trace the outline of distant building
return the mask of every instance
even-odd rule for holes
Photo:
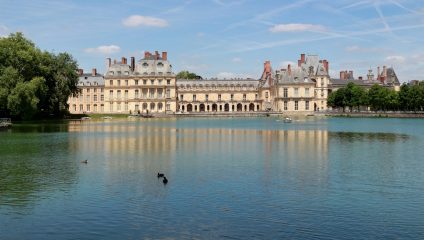
[[[68,100],[68,104],[70,113],[74,114],[91,113],[104,113],[104,90],[105,84],[104,80],[103,75],[97,73],[96,68],[93,68],[91,73],[84,73],[82,68],[78,70],[79,76],[79,80],[77,85],[78,89],[78,93],[70,96]]]
[[[115,60],[112,64],[110,57],[107,61],[107,70],[105,76],[105,113],[155,113],[160,114],[176,112],[176,79],[175,75],[172,71],[172,66],[167,58],[167,52],[163,52],[161,56],[157,51],[155,53],[145,52],[144,58],[136,62],[134,57],[131,57],[131,61],[128,65],[126,57],[123,57],[120,63]]]
[[[128,64],[124,56],[120,62],[107,58],[107,69],[104,76],[93,69],[91,74],[85,74],[79,69],[79,93],[70,97],[68,101],[70,113],[119,113],[130,114],[139,113],[168,114],[194,112],[248,112],[265,111],[309,114],[315,111],[327,111],[327,99],[329,94],[351,82],[368,89],[375,84],[394,89],[398,91],[401,86],[393,68],[383,67],[382,73],[379,66],[376,79],[371,69],[368,72],[366,80],[361,77],[354,79],[353,72],[345,70],[340,72],[340,78],[329,78],[329,61],[320,59],[318,55],[309,55],[301,54],[297,66],[291,66],[273,71],[270,61],[265,61],[263,71],[258,79],[198,79],[194,80],[176,79],[176,75],[172,71],[172,66],[167,57],[167,51],[160,54],[157,51],[153,54],[146,52],[143,58],[136,62],[133,56]]]

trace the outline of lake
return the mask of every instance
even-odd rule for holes
[[[285,123],[279,118],[202,118],[105,120],[99,121],[42,122],[15,124],[12,129],[0,131],[0,239],[282,239],[424,239],[424,119],[356,118],[336,118],[314,117],[294,119],[293,123]],[[170,181],[166,186],[157,177],[157,172],[163,172]],[[80,163],[87,158],[88,164]]]

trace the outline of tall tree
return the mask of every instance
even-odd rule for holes
[[[28,119],[37,115],[41,116],[46,115],[58,115],[62,110],[67,109],[67,100],[70,94],[76,93],[78,80],[77,69],[78,67],[76,62],[71,55],[64,53],[56,54],[41,50],[35,46],[36,45],[24,37],[22,33],[16,33],[0,39],[0,115],[13,115],[23,118]]]
[[[187,71],[183,70],[185,71],[180,71],[176,76],[177,79],[184,79],[193,80],[202,79],[202,77],[194,73]]]

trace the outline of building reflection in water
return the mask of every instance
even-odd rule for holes
[[[104,167],[107,174],[106,179],[118,179],[124,176],[130,176],[137,172],[140,179],[136,181],[150,182],[155,173],[159,171],[164,172],[172,178],[184,175],[187,182],[190,175],[202,179],[225,178],[224,174],[248,174],[252,169],[265,188],[271,185],[272,179],[281,174],[289,174],[301,186],[311,184],[326,184],[327,180],[328,156],[328,132],[324,130],[269,130],[226,128],[214,128],[178,126],[178,122],[173,119],[161,122],[154,121],[73,123],[69,125],[69,131],[79,135],[73,137],[72,148],[79,152],[87,154],[87,158],[92,158]],[[157,190],[146,185],[143,190],[155,195]]]

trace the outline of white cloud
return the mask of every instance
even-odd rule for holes
[[[306,31],[315,32],[321,32],[326,30],[326,28],[324,26],[320,25],[308,24],[293,23],[289,24],[279,24],[269,28],[269,32],[270,31],[274,33],[285,32],[302,32]]]
[[[397,55],[393,55],[395,56],[389,56],[385,58],[385,61],[392,63],[404,63],[406,59],[405,58],[405,57]]]
[[[0,37],[7,36],[9,34],[9,30],[6,26],[2,25],[0,25]]]
[[[95,53],[108,54],[112,54],[116,53],[120,51],[120,47],[116,45],[104,45],[94,48],[88,48],[84,50],[87,53]]]
[[[242,61],[242,59],[238,57],[235,57],[232,59],[232,63],[233,62],[237,63]]]
[[[253,77],[249,74],[239,73],[225,72],[221,72],[217,74],[217,78],[222,79],[227,79],[244,78],[251,78]]]
[[[166,27],[169,25],[167,21],[163,19],[159,18],[146,16],[136,15],[132,15],[122,21],[123,25],[127,27],[149,26],[152,27]]]

